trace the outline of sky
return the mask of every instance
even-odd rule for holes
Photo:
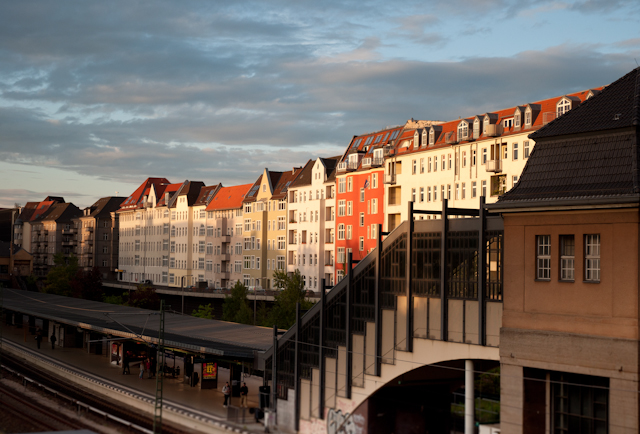
[[[304,165],[309,159],[342,154],[353,136],[405,123],[409,118],[447,121],[606,85],[637,67],[640,60],[640,2],[616,0],[553,1],[463,0],[431,1],[245,1],[110,1],[106,2],[32,0],[0,2],[0,208],[42,200],[49,195],[61,196],[83,209],[103,196],[129,196],[147,177],[164,177],[175,183],[191,180],[228,186],[254,182],[264,168],[286,170]]]

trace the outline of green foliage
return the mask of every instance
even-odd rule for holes
[[[127,292],[121,296],[122,295],[103,295],[102,300],[105,304],[106,303],[117,305],[122,305],[126,302],[124,301],[128,296]]]
[[[72,255],[67,258],[61,253],[54,254],[54,265],[50,270],[46,278],[44,292],[64,296],[73,296],[73,289],[71,285],[71,282],[77,274],[79,268],[78,263],[78,258]]]
[[[475,383],[475,389],[477,394],[500,396],[500,367],[497,367],[483,373],[476,378]]]
[[[245,324],[253,324],[253,311],[248,307],[247,288],[238,280],[231,291],[231,295],[226,297],[223,306],[223,320],[233,322]]]
[[[126,305],[139,308],[153,310],[158,310],[160,306],[160,299],[156,292],[155,288],[143,285],[138,285],[136,290],[131,292],[128,300],[126,303]]]
[[[37,292],[38,290],[38,278],[33,274],[31,274],[25,278],[25,282],[29,291],[32,291]]]
[[[301,310],[307,310],[312,307],[314,303],[305,298],[306,294],[304,287],[304,282],[298,269],[290,276],[285,271],[279,270],[274,271],[273,276],[274,286],[282,291],[275,296],[275,301],[267,323],[262,325],[271,326],[275,325],[279,328],[288,329],[295,323],[297,302],[301,304]]]
[[[74,297],[95,301],[101,301],[103,297],[102,276],[98,268],[99,267],[94,267],[89,271],[78,270],[75,277],[71,282],[71,286]]]
[[[203,318],[208,319],[215,319],[214,310],[211,304],[206,304],[208,305],[200,305],[195,311],[194,309],[191,315],[195,317]]]

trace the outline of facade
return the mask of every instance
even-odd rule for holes
[[[384,163],[385,152],[402,131],[402,126],[396,127],[354,137],[338,165],[336,171],[336,235],[335,268],[336,282],[343,278],[348,253],[352,253],[354,262],[364,258],[376,245],[377,234],[376,229],[378,224],[384,224],[384,209],[383,205],[384,195],[383,177],[385,172]]]
[[[291,185],[288,192],[288,212],[287,259],[287,271],[292,274],[296,269],[300,271],[306,286],[309,290],[318,291],[324,277],[326,286],[334,286],[334,273],[335,207],[335,180],[334,176],[337,158],[326,159],[318,158],[307,163],[297,178]]]
[[[63,246],[73,245],[75,253],[78,257],[79,266],[88,270],[94,267],[98,267],[104,280],[113,280],[116,276],[115,271],[118,267],[119,244],[118,225],[115,216],[115,211],[120,208],[120,204],[127,198],[124,197],[106,197],[100,199],[91,206],[82,210],[82,216],[74,219],[73,224],[63,229]]]
[[[531,156],[519,183],[490,208],[503,214],[505,247],[504,310],[500,335],[501,381],[501,401],[511,403],[501,409],[502,433],[565,432],[638,432],[640,423],[638,388],[640,363],[639,304],[640,186],[637,160],[640,134],[640,73],[640,67],[604,89],[597,95],[532,134],[529,139],[536,141],[536,152]]]
[[[445,197],[451,207],[477,208],[480,196],[484,196],[487,203],[492,203],[516,184],[536,143],[528,136],[560,115],[578,106],[585,100],[598,93],[598,88],[575,93],[448,122],[408,121],[386,160],[385,187],[385,197],[386,231],[392,230],[402,221],[407,220],[408,202],[413,201],[415,210],[439,210]]]
[[[195,285],[200,281],[204,282],[204,252],[199,253],[198,248],[199,239],[204,244],[204,236],[195,235],[194,229],[198,229],[198,225],[206,220],[194,215],[193,206],[200,195],[200,191],[204,187],[204,183],[197,181],[185,181],[171,200],[169,207],[171,219],[171,228],[169,268],[169,286],[182,288]],[[199,268],[199,257],[202,261],[202,269]]]
[[[205,278],[208,282],[209,287],[222,288],[231,288],[238,281],[243,281],[243,200],[253,184],[246,184],[237,186],[219,188],[206,207],[207,218],[206,225],[206,233]]]
[[[168,268],[170,233],[169,228],[170,218],[167,203],[180,185],[173,185],[165,178],[148,178],[123,202],[113,217],[119,226],[119,243],[118,280],[134,283],[141,283],[147,280],[167,284],[168,278],[167,274]]]
[[[70,203],[58,203],[53,205],[47,214],[40,220],[36,220],[32,225],[32,245],[41,245],[38,249],[39,257],[47,267],[41,269],[43,272],[42,276],[46,275],[48,271],[54,264],[54,256],[60,252],[67,258],[76,254],[73,242],[67,235],[73,226],[74,219],[82,215],[82,211],[77,207]]]
[[[193,238],[191,247],[193,255],[192,261],[193,273],[197,278],[197,282],[208,282],[206,275],[206,229],[208,224],[210,224],[210,220],[207,215],[206,207],[211,201],[222,186],[219,184],[217,185],[201,187],[199,194],[191,208],[193,223],[191,230]],[[212,286],[209,281],[208,286]]]

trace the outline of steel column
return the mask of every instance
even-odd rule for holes
[[[443,198],[443,206],[441,216],[442,222],[441,245],[440,272],[440,284],[441,314],[441,341],[448,341],[448,309],[447,294],[448,280],[447,271],[448,273],[447,260],[448,218],[448,200]]]

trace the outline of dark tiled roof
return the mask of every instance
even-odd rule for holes
[[[315,160],[309,160],[300,173],[296,179],[290,184],[290,188],[300,187],[305,186],[311,185],[312,181],[313,168],[315,164]]]
[[[638,140],[640,136],[638,125],[639,111],[640,67],[609,86],[599,93],[530,136],[536,139],[536,145],[516,186],[501,197],[497,203],[488,207],[498,209],[502,207],[538,206],[553,200],[565,201],[598,200],[637,200],[640,192]],[[614,120],[614,114],[619,114],[618,120]]]
[[[563,135],[599,131],[629,127],[633,125],[637,126],[640,119],[640,67],[632,71],[605,88],[600,92],[577,107],[564,114],[529,136],[536,141],[542,138]]]

